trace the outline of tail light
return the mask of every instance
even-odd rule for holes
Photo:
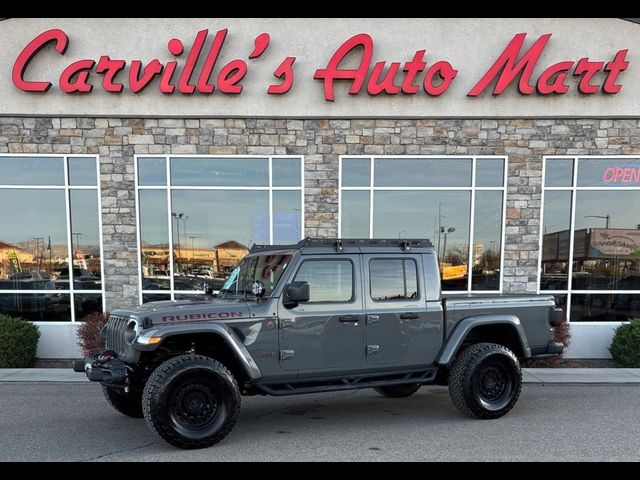
[[[564,323],[566,320],[564,309],[560,308],[554,308],[551,318],[551,322],[552,326],[556,327]]]

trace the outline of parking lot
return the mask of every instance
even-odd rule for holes
[[[0,461],[40,461],[47,460],[90,461],[182,461],[393,461],[466,460],[487,461],[510,460],[595,461],[637,460],[640,449],[640,419],[637,414],[640,391],[639,386],[559,386],[525,385],[520,401],[508,416],[494,421],[477,421],[460,416],[451,403],[445,387],[425,387],[408,399],[386,399],[369,390],[280,398],[253,397],[244,399],[241,416],[233,432],[219,445],[208,449],[192,451],[178,450],[157,439],[142,420],[127,418],[112,410],[103,399],[99,386],[89,384],[0,383]]]

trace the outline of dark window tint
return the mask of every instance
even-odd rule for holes
[[[573,294],[571,298],[571,322],[608,321],[627,321],[631,319],[640,317],[640,295],[634,294],[622,294]]]
[[[376,259],[370,262],[370,289],[371,298],[375,301],[416,299],[419,298],[417,276],[417,268],[414,260]]]
[[[310,287],[310,299],[309,303],[324,302],[349,302],[353,297],[353,267],[352,263],[346,260],[310,260],[303,263],[296,276],[295,281],[305,281],[309,283]]]

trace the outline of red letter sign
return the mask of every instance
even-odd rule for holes
[[[34,92],[45,92],[53,85],[49,82],[37,82],[24,80],[24,73],[30,62],[36,54],[50,42],[55,42],[54,49],[63,56],[68,46],[68,37],[62,30],[56,29],[51,29],[39,35],[24,48],[19,55],[13,67],[12,78],[14,85],[20,90]]]

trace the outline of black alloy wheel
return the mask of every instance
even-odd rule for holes
[[[171,358],[161,364],[151,375],[144,389],[142,405],[145,419],[150,428],[160,437],[176,447],[188,449],[204,448],[218,443],[229,433],[235,424],[240,410],[240,391],[232,374],[224,365],[209,357],[191,354]]]
[[[471,417],[483,419],[494,419],[503,416],[513,408],[519,397],[521,389],[521,372],[518,360],[512,351],[501,345],[490,343],[478,343],[470,346],[460,353],[454,362],[449,376],[449,392],[455,406],[464,414]]]

